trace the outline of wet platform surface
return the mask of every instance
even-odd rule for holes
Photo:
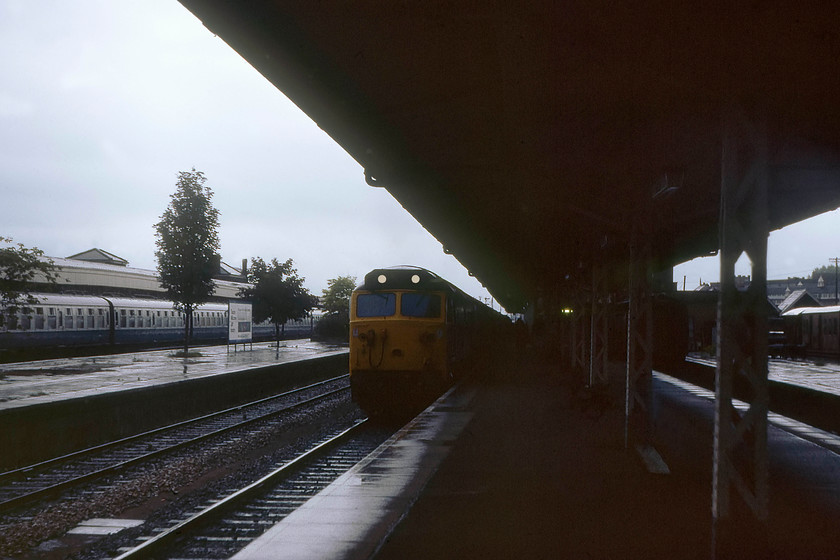
[[[771,358],[768,362],[768,380],[797,385],[819,391],[840,395],[840,363],[821,361],[794,360]],[[705,358],[693,357],[688,360],[712,367],[716,365],[715,358]]]
[[[467,398],[456,392],[457,402],[439,401],[418,420],[417,429],[405,430],[377,455],[340,479],[236,556],[237,560],[277,558],[376,558],[380,560],[444,558],[712,558],[711,472],[712,468],[713,395],[657,373],[655,380],[657,420],[654,444],[668,465],[671,474],[650,474],[636,452],[623,448],[623,404],[612,400],[595,401],[559,371],[529,367],[511,378],[487,383]],[[840,548],[840,455],[799,436],[814,429],[775,416],[769,429],[770,514],[766,524],[754,523],[734,492],[731,516],[718,529],[717,558],[835,558]],[[824,433],[820,435],[837,446],[838,436]]]
[[[58,400],[116,391],[128,390],[152,385],[198,378],[348,352],[348,348],[303,339],[281,341],[279,348],[269,342],[255,343],[251,346],[240,345],[235,349],[226,345],[191,348],[200,355],[186,359],[173,356],[177,351],[172,349],[99,356],[35,361],[0,365],[0,409],[20,407]]]

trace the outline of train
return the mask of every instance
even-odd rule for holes
[[[840,359],[840,306],[831,306],[794,308],[782,314],[785,343],[785,352],[788,356],[796,358],[819,358]]]
[[[175,309],[173,301],[103,296],[33,293],[37,303],[29,305],[26,312],[19,311],[14,318],[6,317],[0,332],[0,349],[11,351],[64,347],[69,348],[129,346],[137,347],[170,345],[183,341],[185,315]],[[194,311],[192,340],[200,344],[223,343],[228,340],[228,305],[224,303],[207,303],[198,306]],[[314,321],[305,319],[286,322],[283,335],[287,338],[310,337]],[[254,340],[269,340],[274,338],[274,325],[270,323],[259,323],[252,326]]]
[[[431,271],[416,266],[400,266],[373,270],[365,275],[364,282],[352,292],[350,304],[349,368],[352,399],[371,416],[382,416],[407,411],[429,402],[441,394],[457,379],[474,375],[487,366],[492,351],[497,349],[511,323],[508,317],[478,301]]]

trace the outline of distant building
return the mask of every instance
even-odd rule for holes
[[[57,268],[57,282],[53,285],[36,281],[39,285],[37,289],[43,291],[82,295],[105,295],[161,299],[165,297],[165,291],[159,283],[157,271],[129,267],[127,260],[101,249],[95,248],[65,258],[42,257],[53,261]],[[214,276],[215,290],[213,301],[223,301],[240,298],[240,291],[248,286],[240,270],[221,262],[219,271]]]
[[[795,308],[807,306],[815,306],[838,305],[837,295],[835,291],[834,277],[826,280],[822,275],[815,279],[794,277],[781,280],[767,280],[767,294],[770,301],[783,312]],[[750,276],[736,276],[736,285],[739,290],[745,290],[750,284]],[[700,286],[696,291],[720,291],[720,283],[713,283]]]
[[[92,249],[66,257],[66,259],[72,260],[76,260],[127,267],[129,263],[127,260],[108,252],[97,248],[92,248]]]
[[[791,309],[806,307],[811,307],[822,306],[819,302],[804,289],[792,291],[781,303],[775,305],[781,313],[783,313]]]

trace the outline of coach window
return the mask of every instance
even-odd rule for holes
[[[358,294],[356,302],[356,317],[385,317],[394,315],[396,308],[396,293],[371,293],[369,294]]]
[[[409,293],[402,293],[400,300],[400,312],[402,316],[425,318],[435,318],[440,317],[441,299],[439,295],[413,292]]]
[[[49,330],[55,330],[57,327],[57,323],[56,308],[48,308],[46,327]]]

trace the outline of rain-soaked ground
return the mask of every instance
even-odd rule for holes
[[[224,345],[194,348],[190,352],[200,354],[186,359],[177,357],[173,349],[89,357],[0,364],[0,408],[29,405],[61,395],[66,398],[144,386],[150,382],[159,383],[187,379],[346,352],[345,347],[301,339],[282,341],[278,349],[273,342],[256,343],[243,348]],[[817,390],[840,395],[840,362],[769,359],[769,376],[771,380],[804,386]],[[714,359],[691,357],[693,361],[714,366]]]
[[[274,342],[256,343],[252,345],[196,347],[190,350],[190,357],[186,359],[176,356],[177,351],[172,349],[89,357],[34,361],[0,365],[0,408],[27,406],[46,400],[53,400],[59,395],[63,398],[72,398],[97,393],[129,389],[155,383],[163,383],[212,375],[347,352],[345,347],[302,339],[281,341],[278,348]]]
[[[824,361],[779,359],[771,358],[768,362],[768,378],[773,381],[802,386],[824,392],[840,395],[840,363]],[[691,357],[690,361],[715,366],[714,359],[699,357]]]

